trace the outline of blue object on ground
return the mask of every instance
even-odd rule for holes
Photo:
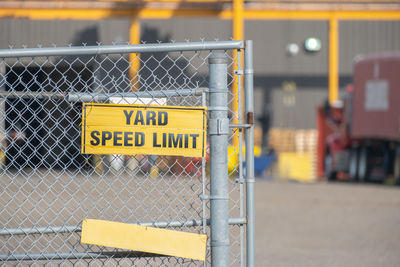
[[[254,157],[254,169],[256,176],[260,176],[262,177],[264,173],[267,169],[271,167],[271,166],[276,160],[276,155],[274,154],[269,154],[267,155],[262,155],[259,157]]]

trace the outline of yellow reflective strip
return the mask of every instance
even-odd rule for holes
[[[81,242],[88,244],[138,251],[185,258],[204,261],[206,254],[206,235],[170,230],[162,229],[131,224],[100,220],[86,219],[82,223],[82,229]]]

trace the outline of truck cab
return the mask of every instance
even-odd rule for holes
[[[338,178],[349,179],[355,181],[381,181],[392,178],[395,183],[400,184],[400,72],[400,53],[385,53],[378,55],[363,57],[356,57],[354,65],[353,84],[347,86],[345,95],[339,105],[331,105],[327,103],[319,109],[317,122],[319,134],[318,162],[319,174],[325,175],[329,181]]]

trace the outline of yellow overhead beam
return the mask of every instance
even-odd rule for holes
[[[177,10],[171,9],[143,9],[138,12],[140,18],[145,19],[168,19],[174,17],[210,17],[210,16],[214,17],[218,17],[222,19],[232,19],[232,12],[229,10],[225,10],[221,11],[213,9],[175,9]]]
[[[226,9],[220,10],[209,8],[177,9],[156,9],[152,8],[134,9],[28,9],[6,8],[0,8],[0,17],[25,18],[41,20],[54,19],[73,19],[86,20],[99,19],[113,17],[131,17],[136,14],[143,19],[166,19],[174,17],[194,17],[211,16],[223,19],[232,19],[234,16],[234,11]],[[357,10],[349,11],[343,10],[341,11],[317,10],[249,10],[244,9],[242,15],[244,20],[328,20],[333,16],[339,20],[400,20],[400,10]]]
[[[231,0],[142,0],[142,2],[153,3],[212,3],[227,2],[231,2]],[[113,0],[116,1],[129,1],[127,0]]]
[[[248,20],[328,20],[334,17],[340,20],[400,20],[400,10],[376,11],[372,10],[336,11],[310,10],[244,10],[244,18]]]
[[[4,9],[0,8],[0,17],[15,18],[28,18],[34,20],[44,20],[65,19],[88,20],[94,20],[115,17],[130,17],[136,15],[144,19],[166,19],[174,17],[192,17],[196,16],[199,17],[210,16],[219,17],[222,19],[230,19],[232,16],[230,11],[220,11],[212,9],[133,9]]]
[[[130,17],[135,13],[134,10],[125,10],[121,9],[117,10],[105,9],[0,9],[0,17],[25,18],[36,20],[44,20],[65,19],[88,20],[93,20],[112,17]]]

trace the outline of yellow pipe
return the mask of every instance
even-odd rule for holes
[[[363,10],[347,11],[343,10],[341,11],[319,10],[243,10],[239,11],[242,15],[243,20],[329,20],[332,16],[333,13],[337,19],[342,20],[400,20],[400,12],[391,10]],[[233,11],[227,10],[223,10],[219,11],[212,9],[175,10],[167,9],[143,9],[139,12],[139,16],[144,19],[165,19],[177,16],[213,16],[222,19],[230,19],[234,20],[235,14],[235,6]],[[238,0],[233,0],[234,4]]]
[[[144,8],[139,11],[132,9],[28,9],[6,8],[0,8],[0,17],[26,18],[43,20],[58,19],[74,19],[89,20],[113,17],[132,17],[136,12],[141,19],[165,19],[173,17],[198,16],[212,16],[224,19],[233,19],[234,15],[231,10],[217,10],[210,8],[187,9],[183,10],[165,9],[156,9]],[[329,20],[333,13],[338,20],[400,20],[400,12],[397,10],[359,10],[349,11],[343,10],[339,11],[319,10],[274,10],[243,10],[243,19],[250,20]]]
[[[243,16],[244,12],[243,7],[243,0],[233,0],[233,38],[236,40],[243,40],[244,34],[244,25]]]
[[[42,20],[65,19],[80,19],[89,20],[105,18],[112,17],[128,17],[132,15],[133,11],[128,9],[126,10],[120,9],[116,10],[106,9],[0,9],[0,17],[26,18],[33,19]]]
[[[178,10],[170,9],[142,9],[139,13],[140,18],[147,19],[168,19],[174,17],[217,17],[221,19],[229,19],[233,16],[230,11],[222,11],[211,9],[203,8],[205,9],[185,9],[181,10],[177,9]]]
[[[339,55],[338,38],[339,40],[338,31],[338,22],[337,18],[333,16],[329,21],[329,102],[332,104],[338,100],[338,95],[339,87],[338,83],[339,79],[338,71]]]
[[[243,7],[243,0],[233,0],[233,36],[234,40],[244,40],[244,30]],[[238,121],[239,109],[239,81],[237,75],[233,74],[233,77],[235,77],[232,87],[232,92],[234,99],[232,106],[233,116],[233,123],[236,124],[240,121]],[[233,146],[236,147],[239,145],[239,139],[238,132],[236,132],[233,137]],[[233,52],[233,59],[237,58],[238,54],[236,49]],[[236,67],[239,69],[243,69],[241,65]]]
[[[138,76],[137,75],[140,68],[140,54],[130,53],[129,56],[130,67],[129,70],[130,77],[132,84],[132,90],[136,91],[138,90],[140,85],[139,84]],[[139,17],[136,15],[132,17],[129,34],[130,34],[129,38],[130,42],[130,44],[139,44],[140,42],[140,21]]]
[[[348,11],[344,10],[340,11],[318,10],[244,10],[244,18],[248,20],[328,20],[332,17],[332,13],[338,20],[400,20],[400,12],[397,10],[386,11],[378,10],[360,10]]]
[[[228,2],[231,0],[143,0],[143,2],[150,2],[155,3],[159,2],[170,3],[215,3]],[[122,1],[128,1],[126,0],[119,0]]]
[[[222,19],[230,19],[232,16],[231,11],[221,11],[209,8],[199,9],[176,10],[174,9],[141,9],[138,11],[134,9],[4,9],[0,8],[0,17],[27,18],[34,20],[46,20],[65,19],[88,20],[94,20],[115,17],[131,17],[136,14],[141,18],[146,19],[166,19],[174,17],[208,17],[206,16],[218,17]]]
[[[349,11],[335,12],[335,16],[340,20],[399,20],[400,18],[400,14],[399,10],[391,11],[373,11],[369,10],[371,11]]]

